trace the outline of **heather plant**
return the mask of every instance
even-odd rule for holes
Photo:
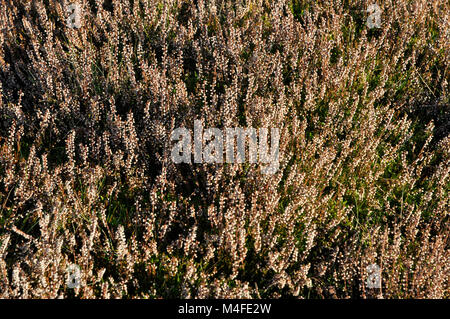
[[[450,269],[449,236],[450,141],[449,78],[449,5],[447,1],[403,0],[377,1],[378,11],[371,1],[327,0],[323,1],[139,0],[0,0],[0,298],[267,298],[448,298]],[[259,160],[177,163],[172,160],[172,132],[181,127],[193,133],[196,120],[206,128],[278,128],[278,169],[272,174],[262,174]],[[372,284],[374,269],[379,269],[381,287]]]

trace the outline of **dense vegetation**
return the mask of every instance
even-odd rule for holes
[[[449,74],[449,2],[442,0],[381,0],[381,28],[367,28],[367,8],[371,1],[323,0],[266,1],[96,0],[76,0],[83,7],[81,29],[67,27],[66,1],[40,0],[0,0],[0,298],[150,298],[187,297],[235,298],[239,297],[364,298],[374,296],[386,298],[448,298],[450,269],[449,236],[450,141]],[[261,174],[259,164],[175,164],[170,157],[172,131],[179,127],[193,128],[194,120],[202,120],[204,127],[275,127],[280,129],[280,169],[273,175]],[[374,292],[366,286],[367,265],[378,264],[382,271],[382,290]],[[66,286],[67,268],[73,262],[81,267],[81,288],[71,289]]]

